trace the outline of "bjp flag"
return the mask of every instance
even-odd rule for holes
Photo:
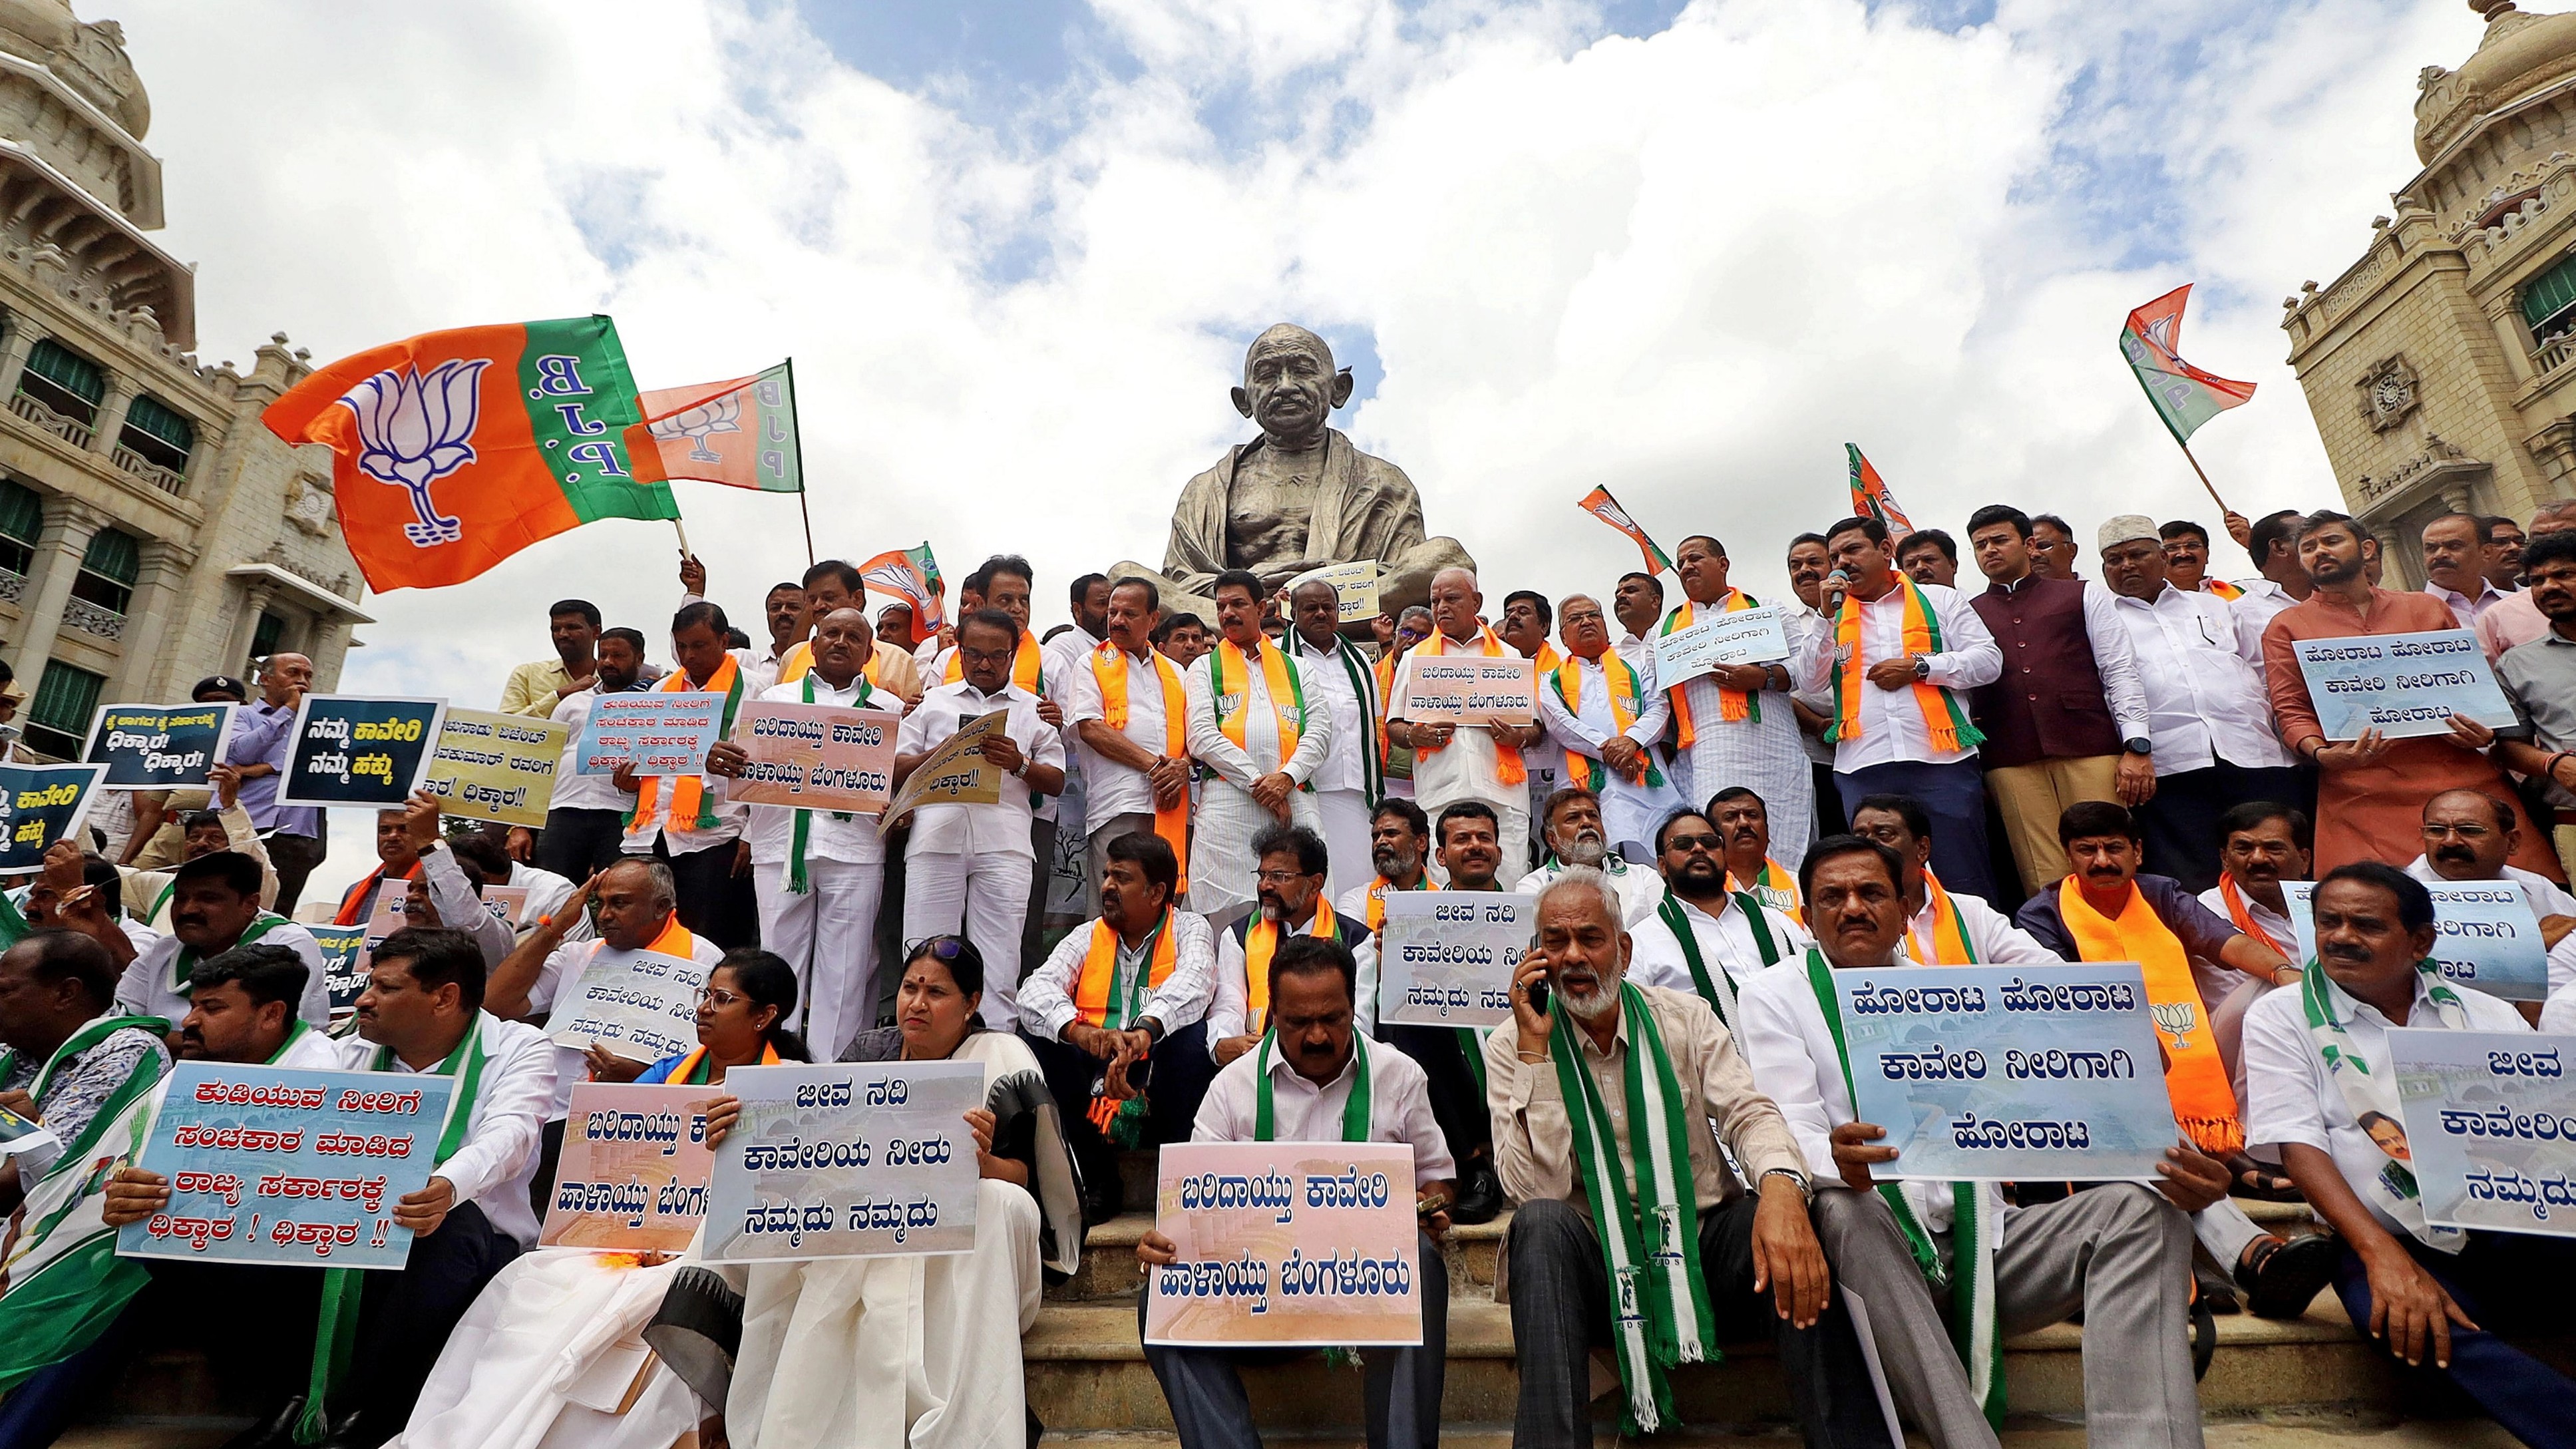
[[[1583,510],[1622,533],[1640,548],[1645,570],[1649,575],[1673,570],[1671,560],[1647,533],[1604,487],[1595,487],[1577,503]]]
[[[1891,548],[1913,531],[1908,519],[1893,497],[1892,491],[1857,447],[1847,443],[1851,505],[1855,516],[1875,518],[1886,527]]]
[[[692,479],[763,491],[791,493],[802,492],[800,447],[791,363],[784,363],[755,376],[693,386],[644,392],[638,399],[643,422],[626,430],[625,442],[639,480]]]
[[[537,541],[602,518],[678,519],[676,501],[667,485],[637,479],[623,441],[626,429],[642,421],[633,379],[610,317],[590,317],[442,330],[362,352],[318,370],[263,411],[262,423],[290,444],[323,443],[333,451],[333,493],[345,538],[371,590],[447,586],[471,579]]]
[[[888,550],[859,565],[864,588],[911,604],[917,625],[925,634],[946,626],[942,608],[944,582],[927,541],[915,549]]]

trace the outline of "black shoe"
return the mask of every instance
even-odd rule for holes
[[[379,1449],[400,1431],[399,1425],[390,1430],[370,1421],[364,1410],[351,1412],[334,1420],[329,1432],[315,1449]]]
[[[1115,1154],[1103,1153],[1088,1162],[1077,1160],[1081,1170],[1081,1197],[1083,1220],[1086,1228],[1097,1227],[1118,1217],[1124,1210],[1123,1182]]]
[[[291,1443],[293,1431],[305,1408],[306,1397],[297,1395],[223,1444],[222,1449],[283,1449]]]
[[[1463,1225],[1478,1225],[1492,1221],[1505,1205],[1505,1196],[1491,1162],[1479,1159],[1471,1161],[1459,1198],[1449,1210],[1452,1222]]]
[[[2341,1251],[2335,1239],[2312,1233],[2285,1241],[2275,1238],[2258,1243],[2252,1257],[2238,1266],[2235,1276],[2246,1291],[2249,1310],[2258,1317],[2280,1320],[2300,1318],[2331,1279]]]

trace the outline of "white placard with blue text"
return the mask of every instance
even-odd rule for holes
[[[742,1103],[739,1122],[716,1151],[702,1251],[708,1261],[764,1261],[971,1251],[975,1236],[978,1157],[964,1113],[986,1105],[982,1066],[973,1062],[899,1062],[732,1068],[724,1085]]]
[[[2428,1222],[2440,1226],[2576,1237],[2576,1080],[2566,1073],[2576,1058],[2576,1037],[2413,1028],[2387,1032],[2410,1160]]]
[[[2436,937],[2431,955],[2443,979],[2505,1000],[2538,1002],[2548,998],[2548,948],[2528,899],[2513,881],[2424,882],[2436,905]],[[2282,888],[2303,964],[2318,959],[2312,908],[2313,881],[2282,881]]]
[[[1701,615],[1690,625],[1654,637],[1652,643],[1657,686],[1667,688],[1705,675],[1720,665],[1779,662],[1788,659],[1790,650],[1780,606],[1763,605],[1749,609]]]
[[[1519,962],[1534,940],[1537,896],[1518,892],[1389,891],[1384,898],[1385,916],[1379,963],[1378,1021],[1392,1025],[1490,1027],[1511,1019],[1510,984]]]
[[[1881,1179],[1984,1180],[2154,1180],[2154,1166],[2179,1140],[2140,967],[2133,963],[2080,963],[2057,967],[1904,967],[1833,972],[1859,1119],[1884,1127],[1898,1160],[1872,1169]]]
[[[2518,723],[2473,632],[2457,629],[2414,633],[2300,640],[2293,644],[2320,728],[2330,740],[2354,740],[2367,728],[2395,738],[2448,734],[2448,717],[2456,712],[2498,730]]]

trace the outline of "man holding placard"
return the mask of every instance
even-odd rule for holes
[[[411,924],[447,926],[471,936],[484,956],[487,969],[497,968],[516,946],[517,936],[511,924],[502,920],[481,898],[487,885],[502,883],[492,879],[484,865],[468,859],[441,832],[440,798],[424,790],[415,792],[404,812],[405,828],[419,865],[406,884],[403,914]]]
[[[1421,1070],[1400,1053],[1373,1047],[1355,1027],[1355,962],[1337,941],[1302,936],[1283,945],[1270,963],[1271,1025],[1256,1048],[1219,1072],[1196,1116],[1192,1142],[1277,1142],[1322,1151],[1331,1143],[1409,1143],[1421,1222],[1413,1281],[1421,1312],[1420,1345],[1363,1349],[1368,1443],[1375,1449],[1412,1449],[1437,1443],[1445,1372],[1448,1276],[1436,1238],[1445,1231],[1456,1169],[1433,1116]],[[1269,1357],[1222,1349],[1173,1347],[1148,1342],[1144,1353],[1165,1393],[1183,1449],[1256,1449],[1261,1440],[1236,1365]],[[1138,1241],[1137,1257],[1148,1271],[1177,1261],[1175,1242],[1157,1227]],[[1140,1330],[1150,1309],[1151,1288],[1139,1301]]]
[[[1588,595],[1566,597],[1557,612],[1566,655],[1538,680],[1539,716],[1548,730],[1550,747],[1564,751],[1563,782],[1588,788],[1600,795],[1605,830],[1614,850],[1644,852],[1657,820],[1686,801],[1653,754],[1670,721],[1670,694],[1656,687],[1652,650],[1642,646],[1626,652],[1613,648],[1601,605]]]
[[[1811,943],[1808,933],[1793,919],[1748,891],[1732,890],[1723,861],[1722,836],[1705,815],[1687,809],[1665,819],[1654,839],[1667,892],[1644,918],[1631,923],[1634,949],[1629,974],[1639,984],[1699,995],[1730,1029],[1736,1024],[1737,987],[1756,973],[1798,955]]]
[[[1938,1449],[1993,1449],[2005,1409],[2002,1340],[2084,1312],[2085,1426],[2096,1449],[2168,1449],[2202,1443],[2200,1412],[2187,1334],[2193,1241],[2183,1214],[2220,1201],[2227,1190],[2224,1166],[2184,1146],[2165,1148],[2156,1187],[2116,1181],[2039,1206],[2008,1210],[1991,1182],[1878,1184],[1871,1171],[1898,1159],[1884,1128],[1858,1119],[1843,1015],[1831,972],[1866,968],[1935,978],[1940,969],[1909,966],[1899,949],[1904,933],[1901,866],[1893,850],[1847,835],[1820,841],[1802,865],[1802,887],[1819,940],[1804,962],[1755,977],[1741,996],[1743,1043],[1755,1083],[1778,1103],[1805,1161],[1824,1184],[1815,1195],[1816,1226],[1848,1289],[1866,1302],[1877,1355],[1894,1403]],[[1953,1308],[1937,1307],[1927,1269],[1946,1262],[1939,1291]]]
[[[1793,683],[1791,663],[1813,625],[1805,613],[1768,605],[1729,584],[1730,563],[1723,545],[1711,535],[1684,538],[1675,551],[1675,569],[1687,598],[1663,619],[1657,643],[1656,676],[1666,689],[1679,750],[1682,795],[1697,803],[1723,787],[1745,786],[1779,807],[1778,847],[1791,860],[1803,854],[1813,817],[1813,780],[1789,697]],[[1696,625],[1716,622],[1729,613],[1766,610],[1777,619],[1776,648],[1758,648],[1738,662],[1708,664],[1704,670],[1685,676],[1671,648]]]
[[[1503,850],[1497,877],[1507,890],[1528,870],[1529,818],[1525,753],[1545,741],[1545,729],[1535,721],[1535,687],[1528,689],[1526,709],[1494,702],[1522,697],[1496,676],[1509,670],[1448,667],[1432,671],[1457,677],[1434,682],[1424,672],[1443,661],[1512,660],[1534,687],[1535,667],[1506,648],[1478,616],[1483,603],[1474,573],[1452,567],[1435,574],[1430,591],[1434,631],[1403,656],[1388,707],[1390,742],[1415,751],[1414,780],[1418,804],[1435,815],[1449,803],[1475,799],[1496,811]],[[1417,689],[1426,703],[1437,701],[1436,712],[1414,702]]]
[[[680,908],[690,930],[712,938],[720,948],[756,943],[759,927],[749,879],[750,850],[741,840],[747,808],[725,800],[721,778],[704,769],[695,774],[647,775],[625,766],[614,777],[619,788],[636,791],[620,849],[628,855],[650,856],[667,863],[680,888]],[[676,668],[653,688],[656,692],[713,694],[721,697],[719,739],[731,735],[742,700],[755,690],[742,655],[725,647],[729,622],[720,606],[702,601],[684,605],[673,617],[671,640]]]
[[[1259,579],[1245,570],[1219,575],[1212,589],[1222,638],[1186,670],[1187,747],[1202,769],[1203,794],[1192,823],[1187,875],[1192,906],[1220,929],[1235,924],[1258,904],[1250,886],[1259,864],[1252,840],[1276,824],[1321,828],[1321,810],[1310,786],[1334,747],[1332,715],[1311,696],[1306,667],[1269,641],[1260,628],[1264,592]]]
[[[1540,866],[1523,875],[1513,889],[1532,896],[1567,870],[1578,867],[1604,870],[1617,885],[1622,899],[1624,923],[1632,927],[1653,913],[1664,899],[1665,883],[1655,872],[1632,865],[1613,848],[1604,825],[1604,798],[1589,788],[1569,785],[1552,793],[1541,805],[1542,843],[1547,853]]]
[[[379,863],[346,889],[332,922],[344,926],[361,925],[377,917],[381,897],[389,892],[398,900],[404,893],[402,883],[416,877],[419,871],[418,844],[408,826],[408,812],[405,806],[382,806],[374,812],[375,850]]]
[[[1900,859],[1908,957],[1924,965],[2053,964],[2063,959],[2022,930],[1982,898],[1946,890],[1930,869],[1932,820],[1917,801],[1899,794],[1863,796],[1852,813],[1852,833],[1892,849]]]
[[[330,1023],[329,995],[321,946],[305,928],[259,906],[265,870],[260,861],[227,849],[184,861],[172,874],[171,932],[131,959],[115,994],[121,1008],[177,1023],[187,1015],[195,964],[238,946],[260,941],[286,947],[303,960],[310,974],[299,1011],[302,1020],[319,1029]],[[111,926],[93,933],[114,958],[133,951],[122,932]]]
[[[2295,991],[2277,991],[2257,1002],[2244,1023],[2252,1141],[2279,1147],[2285,1170],[2343,1243],[2333,1284],[2352,1322],[2409,1365],[2432,1364],[2508,1431],[2532,1446],[2576,1444],[2576,1382],[2495,1336],[2498,1329],[2551,1331],[2563,1323],[2563,1287],[2576,1273],[2576,1255],[2565,1240],[2429,1223],[2405,1129],[2391,1028],[2528,1034],[2515,1008],[2471,988],[2450,985],[2433,969],[2434,903],[2422,883],[2383,862],[2361,862],[2327,872],[2312,898],[2318,966]]]
[[[181,828],[181,862],[221,850],[237,851],[258,860],[265,869],[260,899],[263,909],[272,907],[278,893],[278,880],[259,835],[239,803],[239,768],[220,764],[209,769],[209,780],[216,787],[213,803],[220,808],[186,812],[173,822]],[[166,934],[168,909],[175,896],[175,880],[167,870],[119,866],[126,908],[132,921]]]
[[[626,812],[633,806],[632,792],[621,788],[611,774],[584,774],[577,767],[591,709],[601,697],[636,691],[646,647],[640,631],[616,626],[599,635],[594,675],[588,686],[562,696],[548,717],[567,728],[567,744],[557,766],[544,830],[536,845],[538,865],[566,879],[583,880],[620,858]]]

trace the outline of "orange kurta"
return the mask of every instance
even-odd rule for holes
[[[2464,750],[2437,736],[2396,740],[2375,763],[2357,768],[2320,770],[2314,872],[2319,876],[2343,864],[2372,858],[2401,866],[2422,853],[2422,807],[2434,795],[2452,788],[2476,789],[2510,804],[2522,837],[2511,862],[2556,880],[2564,877],[2546,834],[2534,828],[2502,770],[2482,754]],[[2304,758],[2306,741],[2324,737],[2293,647],[2300,640],[2452,630],[2459,626],[2448,605],[2426,594],[2373,588],[2366,613],[2322,591],[2278,614],[2265,629],[2264,650],[2270,699],[2283,742]]]

